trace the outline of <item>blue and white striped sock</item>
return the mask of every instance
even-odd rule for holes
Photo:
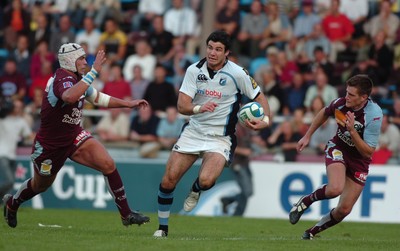
[[[171,189],[167,189],[163,188],[160,183],[158,195],[158,211],[159,229],[168,232],[168,223],[170,214],[170,210],[173,202],[173,192],[175,188]]]

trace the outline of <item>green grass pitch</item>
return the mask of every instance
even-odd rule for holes
[[[400,250],[400,224],[381,224],[344,222],[320,234],[320,236],[311,241],[300,240],[303,231],[315,223],[310,221],[301,221],[293,227],[287,220],[261,219],[233,217],[197,217],[172,214],[170,220],[170,233],[168,239],[155,239],[151,236],[158,227],[157,214],[148,214],[151,218],[151,222],[145,225],[124,227],[121,223],[117,212],[103,211],[65,210],[52,209],[36,210],[28,208],[21,208],[18,215],[18,226],[14,229],[8,227],[3,220],[0,224],[0,250],[8,251],[63,250],[105,250],[109,251],[138,250],[183,250],[187,251],[204,250],[307,250],[364,250]]]

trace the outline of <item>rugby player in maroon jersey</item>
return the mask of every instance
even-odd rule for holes
[[[67,158],[98,171],[103,174],[108,188],[119,210],[123,225],[128,226],[134,224],[140,225],[149,222],[149,217],[131,210],[128,204],[123,183],[113,160],[103,145],[81,127],[82,113],[85,100],[97,106],[109,108],[137,108],[146,109],[148,102],[142,99],[136,100],[124,100],[112,97],[96,90],[91,84],[98,75],[106,61],[105,52],[101,50],[97,53],[96,58],[90,71],[85,74],[85,70],[88,66],[84,49],[79,44],[70,43],[61,45],[58,54],[60,67],[49,80],[46,87],[41,108],[41,124],[32,147],[31,157],[34,167],[33,177],[25,181],[14,195],[8,194],[3,197],[4,207],[4,217],[9,226],[15,228],[17,224],[17,210],[22,203],[47,190],[53,183],[58,172],[63,166]]]
[[[330,211],[327,215],[323,216],[319,222],[312,227],[306,230],[301,239],[311,240],[318,233],[339,223],[350,213],[354,205],[358,199],[364,187],[369,170],[369,165],[371,162],[371,157],[378,143],[383,114],[381,108],[369,98],[373,87],[373,83],[367,75],[356,75],[346,81],[346,96],[336,99],[329,105],[321,110],[316,116],[306,134],[298,143],[297,150],[302,151],[308,144],[313,133],[330,117],[335,117],[338,124],[338,128],[336,134],[327,144],[325,150],[325,159],[328,182],[324,184],[311,193],[302,197],[294,205],[289,214],[289,220],[292,224],[296,224],[302,215],[314,202],[333,198],[340,196],[338,205]]]

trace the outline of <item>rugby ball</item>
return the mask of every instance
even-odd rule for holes
[[[257,102],[251,102],[246,104],[241,107],[238,113],[238,119],[240,123],[245,124],[246,119],[247,120],[251,121],[252,120],[262,120],[264,117],[264,111],[262,106]]]
[[[346,114],[343,114],[340,110],[336,109],[335,110],[335,119],[338,124],[344,127],[345,127],[345,124],[347,119],[345,115]]]

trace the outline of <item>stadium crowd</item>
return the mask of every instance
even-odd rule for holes
[[[201,58],[199,46],[203,14],[209,10],[203,10],[203,1],[197,0],[10,0],[1,2],[0,19],[0,88],[2,95],[23,101],[25,108],[24,116],[34,132],[40,122],[40,108],[43,91],[58,65],[57,52],[61,44],[69,42],[79,43],[86,49],[88,64],[93,63],[94,56],[100,48],[107,52],[108,63],[93,84],[98,90],[121,99],[147,99],[152,109],[135,112],[125,109],[113,109],[108,112],[96,111],[105,116],[87,116],[83,125],[106,144],[121,146],[125,144],[138,147],[141,157],[155,157],[160,149],[169,150],[176,140],[186,118],[178,114],[176,109],[177,93],[187,67]],[[385,112],[379,146],[373,157],[373,163],[400,163],[400,101],[398,83],[400,72],[400,0],[253,0],[216,0],[214,29],[224,29],[232,36],[233,44],[230,59],[247,69],[256,80],[269,100],[274,119],[274,126],[252,135],[251,140],[255,155],[273,154],[276,161],[297,161],[296,143],[305,133],[313,116],[323,107],[339,96],[345,93],[344,80],[351,76],[362,73],[367,75],[375,82],[372,97]],[[308,151],[317,156],[322,154],[325,142],[336,132],[335,120],[328,122],[314,134]],[[90,115],[93,108],[88,105],[86,109]]]

